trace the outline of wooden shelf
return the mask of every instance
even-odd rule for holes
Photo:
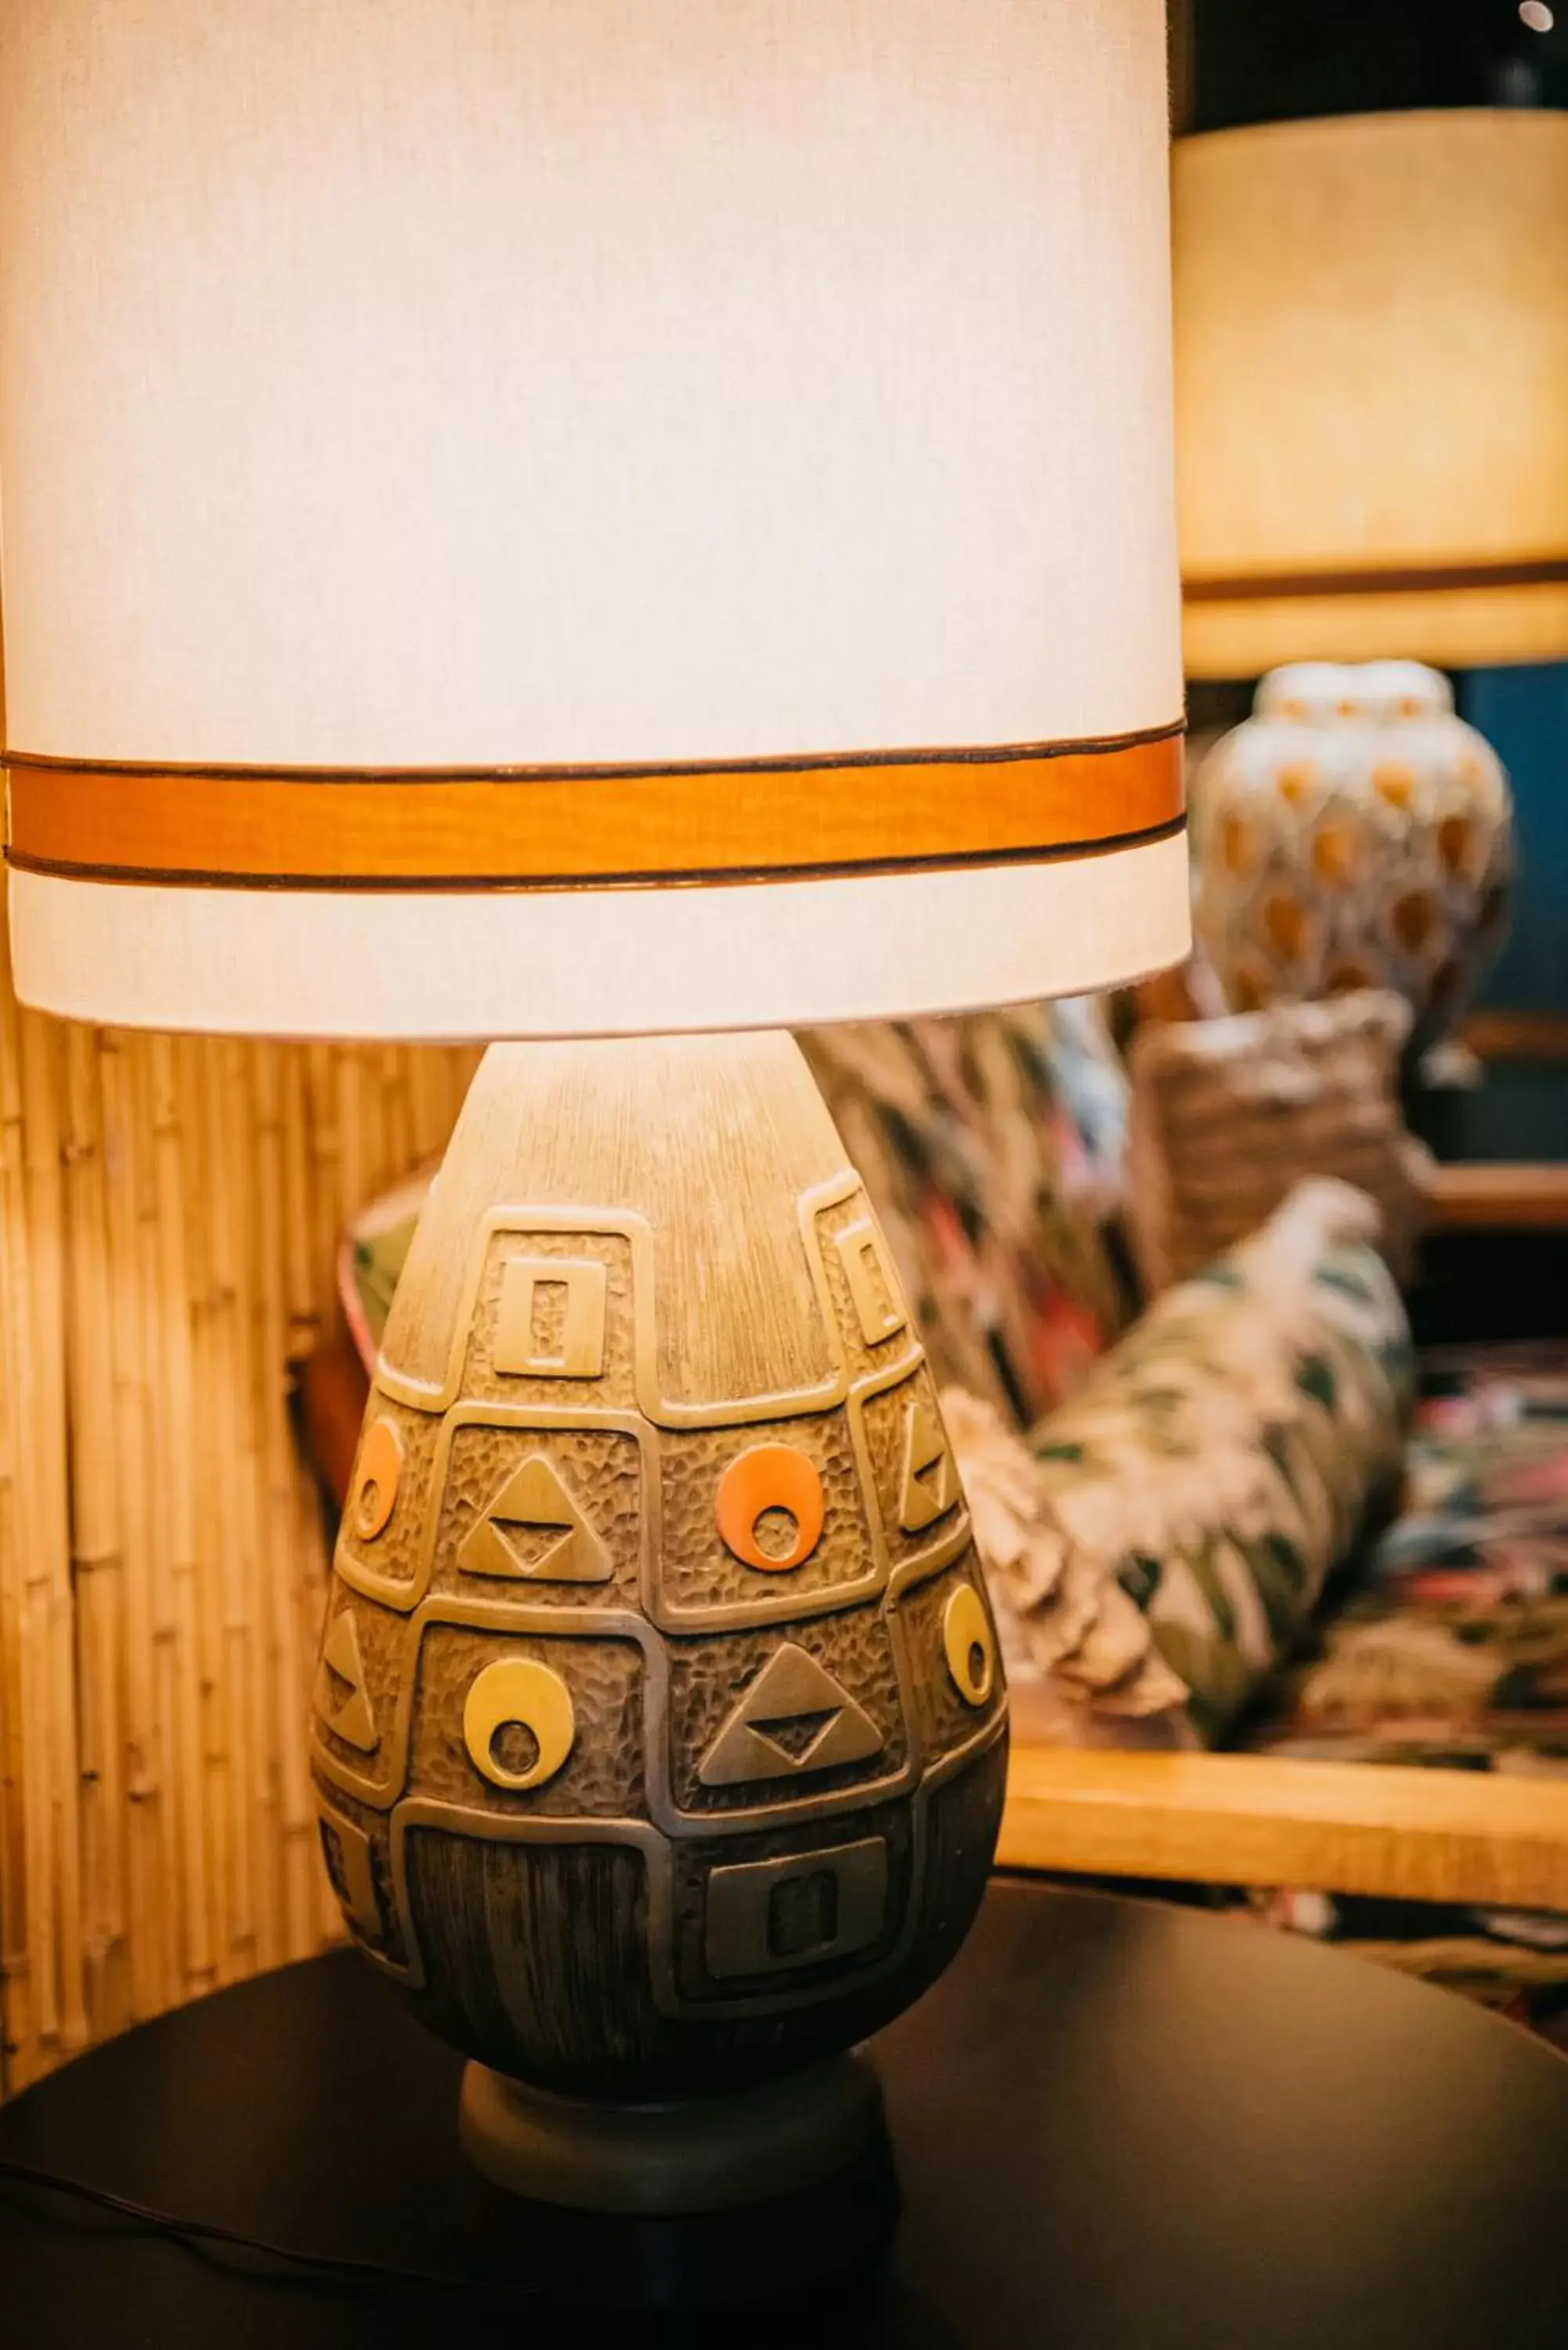
[[[1568,1163],[1466,1161],[1435,1165],[1422,1183],[1430,1215],[1430,1229],[1438,1232],[1500,1231],[1568,1231]]]
[[[1568,1912],[1568,1781],[1444,1770],[1294,1761],[1241,1755],[1065,1751],[1027,1746],[1014,1748],[998,1863],[1004,1867],[1146,1879],[1292,1888]]]

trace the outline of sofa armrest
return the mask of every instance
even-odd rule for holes
[[[344,1508],[369,1393],[369,1381],[348,1331],[340,1326],[304,1364],[297,1379],[306,1451],[319,1479],[339,1511]]]
[[[1057,1750],[1027,1746],[1013,1749],[998,1862],[1007,1868],[1248,1887],[1279,1887],[1397,1898],[1568,1912],[1568,1783],[1463,1772],[1205,1753],[1168,1754]]]

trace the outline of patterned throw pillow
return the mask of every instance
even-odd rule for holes
[[[1373,1243],[1377,1214],[1370,1201],[1338,1182],[1303,1184],[1258,1234],[1161,1299],[1094,1372],[1075,1399],[1039,1425],[1031,1440],[1033,1476],[1025,1492],[1015,1455],[998,1464],[998,1435],[960,1414],[954,1434],[994,1586],[1038,1670],[1081,1710],[1084,1739],[1102,1741],[1108,1723],[1178,1711],[1202,1740],[1218,1741],[1303,1629],[1332,1570],[1348,1556],[1365,1523],[1397,1487],[1414,1367],[1398,1293]]]
[[[1129,1165],[1132,1227],[1140,1272],[1149,1295],[1193,1274],[1262,1223],[1295,1183],[1310,1176],[1334,1176],[1374,1196],[1383,1211],[1382,1252],[1398,1277],[1412,1268],[1428,1156],[1406,1130],[1398,1093],[1399,1059],[1410,1027],[1408,1008],[1392,993],[1371,991],[1317,1003],[1280,1004],[1260,1013],[1142,1027],[1131,1046],[1132,1101]]]
[[[937,1375],[995,1406],[1009,1425],[1023,1429],[1068,1397],[1131,1317],[1132,1297],[1107,1243],[1107,1225],[1121,1201],[1127,1107],[1126,1080],[1096,1003],[1080,1000],[945,1019],[813,1030],[800,1040],[845,1141],[876,1202]]]

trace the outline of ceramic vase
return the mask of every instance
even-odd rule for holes
[[[1420,664],[1386,662],[1348,667],[1310,663],[1276,670],[1261,681],[1252,717],[1217,743],[1194,778],[1195,922],[1199,943],[1233,1012],[1379,987],[1394,989],[1411,1005],[1413,1049],[1421,1052],[1453,1028],[1503,937],[1514,858],[1511,795],[1504,767],[1484,738],[1457,716],[1448,680]]]

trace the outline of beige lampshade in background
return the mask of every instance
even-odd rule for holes
[[[1187,671],[1197,678],[1250,677],[1291,660],[1413,657],[1450,667],[1568,657],[1568,114],[1459,109],[1271,124],[1179,140],[1174,163],[1179,473]]]
[[[0,21],[0,395],[14,948],[19,989],[53,1011],[153,1025],[452,1036],[636,1031],[873,1016],[1100,986],[1182,955],[1187,936],[1171,416],[1164,20],[1159,0],[8,0]]]

